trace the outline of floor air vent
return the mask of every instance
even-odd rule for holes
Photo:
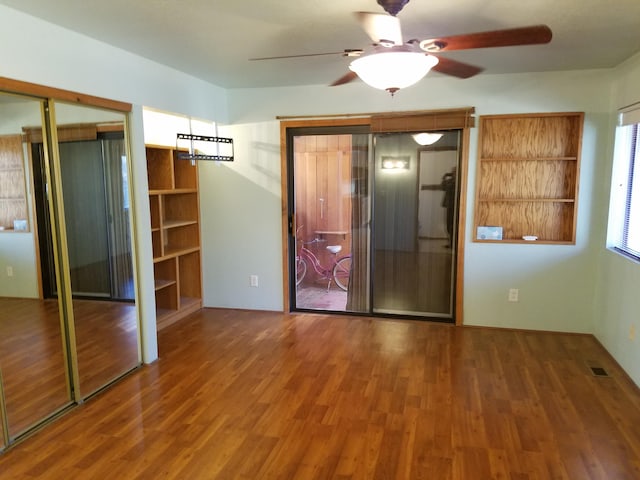
[[[594,376],[601,377],[608,377],[609,375],[605,369],[601,367],[590,367],[591,371]]]

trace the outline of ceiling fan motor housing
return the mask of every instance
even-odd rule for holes
[[[386,12],[393,16],[397,15],[410,0],[377,0],[378,4],[381,5]]]

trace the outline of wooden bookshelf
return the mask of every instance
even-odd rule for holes
[[[480,116],[480,123],[474,230],[474,241],[487,242],[574,244],[576,232],[577,202],[582,131],[584,116],[582,112],[554,113]],[[503,228],[503,240],[479,240],[476,235],[478,226],[495,226]],[[526,235],[538,236],[538,240],[532,242],[522,239]]]
[[[202,295],[198,185],[197,174],[197,165],[192,165],[190,161],[178,159],[176,149],[170,147],[147,145],[146,150],[148,177],[155,288],[157,321],[158,330],[202,308]]]

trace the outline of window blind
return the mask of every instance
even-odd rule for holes
[[[640,103],[637,103],[624,108],[620,109],[618,115],[618,126],[625,126],[640,123]]]
[[[622,232],[620,244],[616,246],[618,250],[636,259],[640,259],[640,139],[639,134],[640,130],[639,125],[640,119],[638,117],[638,122],[631,123],[631,134],[629,138],[628,176],[626,184],[625,207],[622,228]],[[640,118],[640,116],[640,109],[634,111]],[[626,119],[633,118],[630,114]]]
[[[472,107],[465,108],[415,112],[407,112],[388,114],[377,114],[371,116],[371,130],[373,133],[404,132],[416,132],[440,130],[448,130],[470,128],[474,126],[474,119],[473,114],[476,110]]]

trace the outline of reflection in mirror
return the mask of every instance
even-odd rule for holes
[[[41,230],[33,208],[30,132],[42,140],[42,101],[0,93],[0,370],[5,403],[8,434],[11,439],[72,403],[67,360],[59,307],[57,298],[43,295],[40,279],[38,237],[52,237],[49,225]],[[47,159],[42,150],[44,166]],[[55,269],[51,273],[55,279]]]
[[[129,167],[127,155],[124,114],[82,106],[56,103],[56,119],[59,147],[59,170],[61,179],[68,250],[68,261],[72,295],[80,390],[83,397],[90,395],[125,373],[138,366],[140,362],[133,268],[130,208],[128,178]],[[48,262],[42,262],[43,270],[47,268]]]

